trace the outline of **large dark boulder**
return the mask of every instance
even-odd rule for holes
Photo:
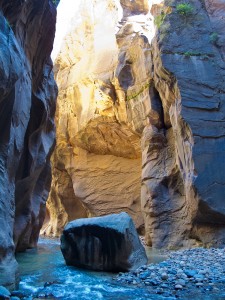
[[[147,257],[144,248],[141,243],[138,236],[133,222],[130,216],[126,213],[121,213],[119,214],[113,214],[101,217],[78,219],[67,224],[61,237],[61,249],[67,265],[72,265],[78,267],[95,270],[104,271],[126,271],[135,269],[142,265],[147,263]]]

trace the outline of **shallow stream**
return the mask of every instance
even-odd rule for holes
[[[150,294],[146,289],[135,287],[122,286],[113,279],[116,275],[116,274],[98,272],[86,271],[66,266],[65,262],[61,253],[59,242],[58,240],[44,239],[43,238],[39,240],[38,248],[36,249],[29,250],[25,253],[21,253],[17,255],[17,260],[19,264],[20,276],[21,279],[19,289],[22,293],[27,295],[26,299],[61,299],[65,300],[69,299],[90,300],[106,299],[119,300],[133,300],[152,299],[156,300],[165,299],[164,297]],[[154,254],[155,255],[150,255],[152,260],[159,261],[163,259],[162,257]]]

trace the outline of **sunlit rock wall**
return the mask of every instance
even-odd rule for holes
[[[158,32],[153,42],[152,57],[153,81],[154,87],[151,99],[152,107],[155,106],[149,115],[149,125],[145,128],[142,139],[143,168],[142,175],[142,208],[144,213],[147,242],[155,247],[174,247],[189,246],[198,244],[218,246],[225,243],[225,179],[224,175],[225,163],[224,155],[225,143],[225,91],[224,87],[225,73],[224,48],[224,16],[225,2],[221,0],[209,1],[189,0],[192,10],[188,15],[178,13],[177,5],[183,1],[165,1],[163,11],[161,6],[153,10],[162,17]]]
[[[54,119],[56,91],[56,86],[54,81],[50,56],[52,48],[55,28],[56,10],[51,1],[44,0],[16,1],[8,1],[0,0],[0,7],[0,130],[0,253],[0,284],[13,288],[16,281],[17,265],[14,256],[15,249],[19,251],[35,246],[37,242],[39,231],[44,220],[46,199],[49,191],[51,174],[49,161],[54,143]]]
[[[146,34],[153,37],[151,17],[148,13],[150,8],[147,1],[139,1],[135,9],[129,6],[130,1],[122,1],[122,8],[118,1],[95,0],[97,1],[82,1],[81,7],[71,23],[71,29],[66,36],[60,52],[55,62],[55,74],[59,89],[59,93],[56,116],[57,136],[56,149],[52,158],[53,170],[53,180],[48,205],[50,221],[46,223],[43,229],[43,233],[54,235],[59,235],[65,223],[75,218],[87,216],[97,216],[125,211],[130,214],[138,228],[142,227],[143,221],[140,203],[141,181],[141,156],[140,139],[143,128],[147,125],[146,116],[150,109],[149,84],[151,75],[150,62],[150,47]],[[146,3],[143,7],[141,2]]]

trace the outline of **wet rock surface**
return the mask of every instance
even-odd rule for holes
[[[224,287],[225,283],[225,249],[213,249],[195,248],[195,249],[175,251],[173,252],[164,251],[163,254],[168,255],[168,259],[158,264],[152,264],[144,266],[130,273],[120,273],[116,279],[118,282],[141,287],[144,286],[151,292],[161,295],[167,299],[187,299],[191,297],[194,299],[222,299],[225,295]]]
[[[127,213],[126,213],[108,215],[103,217],[80,219],[68,223],[63,232],[61,239],[61,250],[67,264],[81,268],[102,271],[124,271],[133,270],[146,263],[147,261],[147,257],[144,248],[141,243],[132,220]]]

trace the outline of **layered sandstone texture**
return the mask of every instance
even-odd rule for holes
[[[47,0],[8,1],[0,0],[0,7],[0,130],[0,253],[0,285],[6,285],[12,288],[15,283],[17,266],[14,256],[15,250],[20,251],[36,245],[40,228],[43,222],[45,213],[45,203],[50,185],[51,172],[49,162],[55,139],[54,123],[55,100],[57,90],[53,75],[50,57],[54,38],[56,15],[56,9],[52,2]]]
[[[224,153],[225,143],[225,37],[225,0],[191,0],[184,2],[189,5],[189,11],[179,10],[179,6],[183,1],[165,0],[163,6],[154,7],[155,17],[159,28],[152,45],[152,62],[154,90],[151,99],[151,107],[155,106],[149,116],[149,124],[144,130],[142,141],[143,166],[142,177],[142,207],[145,219],[146,236],[148,244],[158,247],[172,247],[189,246],[197,243],[217,246],[225,244],[225,179],[224,175],[225,163]]]
[[[150,65],[150,46],[144,32],[154,35],[148,28],[153,22],[149,13],[148,1],[135,1],[135,7],[128,1],[100,0],[92,1],[82,1],[79,11],[79,19],[76,13],[71,23],[71,29],[66,36],[60,52],[55,62],[55,74],[59,89],[56,118],[57,134],[56,149],[53,156],[53,179],[51,191],[47,206],[50,220],[43,229],[43,233],[55,235],[59,235],[66,223],[71,220],[87,216],[98,216],[125,211],[131,215],[138,229],[143,226],[140,201],[141,181],[141,156],[140,139],[143,129],[146,125],[146,115],[149,111],[149,81],[151,72]]]

